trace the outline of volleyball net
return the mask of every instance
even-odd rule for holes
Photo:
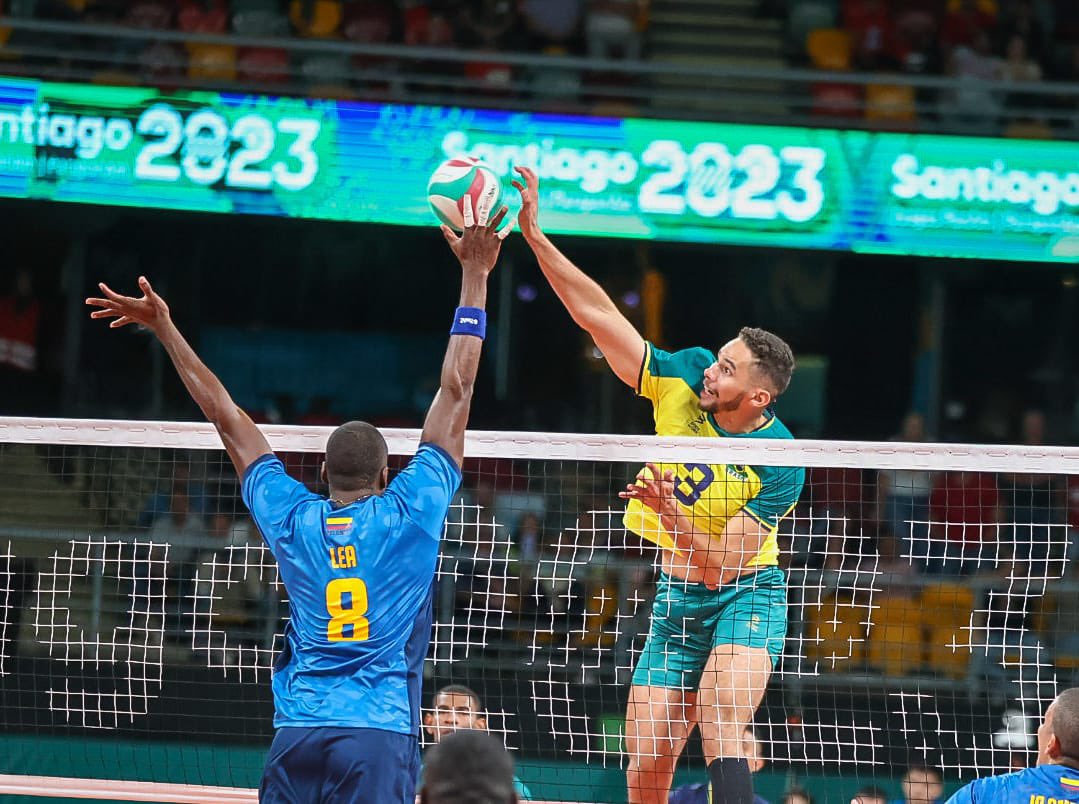
[[[534,799],[583,802],[625,800],[626,698],[648,634],[657,589],[659,548],[624,527],[620,492],[647,461],[681,465],[676,494],[701,494],[723,472],[727,485],[753,483],[763,466],[805,468],[805,489],[776,534],[788,605],[775,649],[779,658],[753,725],[765,767],[756,776],[757,793],[771,799],[798,785],[822,801],[847,801],[864,784],[891,785],[911,766],[938,768],[949,784],[1035,762],[1033,733],[1048,703],[1079,671],[1079,577],[1074,556],[1079,519],[1079,449],[1056,448],[474,432],[468,436],[462,489],[450,509],[438,569],[434,628],[424,674],[425,744],[454,726],[435,709],[433,694],[449,684],[471,688],[482,702],[474,724],[502,737]],[[287,597],[270,554],[240,500],[237,479],[213,429],[205,424],[0,418],[0,794],[109,800],[252,801],[272,732],[271,670],[288,614]],[[290,474],[324,494],[319,469],[329,428],[264,427]],[[401,468],[418,446],[418,430],[386,430],[393,470]],[[694,736],[686,747],[675,784],[707,781],[700,744]],[[699,640],[702,624],[683,616],[667,624]]]

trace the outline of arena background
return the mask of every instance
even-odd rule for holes
[[[943,768],[947,791],[975,775],[1029,761],[1031,719],[1076,672],[1074,528],[1079,526],[1079,485],[1071,446],[1078,436],[1079,20],[1070,2],[891,3],[866,0],[641,0],[616,13],[578,2],[79,2],[0,3],[0,216],[4,247],[0,331],[0,479],[0,773],[255,787],[272,732],[267,660],[283,612],[267,578],[215,613],[232,643],[198,643],[197,612],[165,625],[156,690],[134,711],[100,703],[130,690],[136,660],[72,660],[73,631],[45,615],[63,603],[85,635],[105,636],[123,619],[134,552],[93,574],[94,541],[148,532],[180,494],[205,521],[199,549],[246,522],[219,453],[198,447],[115,448],[3,439],[19,417],[183,421],[200,419],[162,351],[145,333],[111,333],[87,320],[82,302],[99,280],[127,292],[143,272],[167,298],[178,324],[241,404],[268,425],[328,426],[355,417],[389,428],[418,428],[434,390],[459,273],[424,202],[424,178],[451,151],[479,151],[504,173],[517,157],[540,165],[553,239],[609,292],[649,339],[667,348],[719,345],[747,323],[782,333],[801,364],[779,413],[800,439],[903,441],[907,414],[921,415],[927,443],[1022,444],[1052,453],[1030,473],[992,470],[1002,534],[1027,528],[1046,553],[1016,602],[994,609],[1001,570],[927,576],[899,550],[873,461],[816,468],[784,538],[786,568],[816,595],[792,621],[784,674],[774,679],[757,719],[769,763],[754,782],[770,802],[798,787],[837,803],[873,782],[901,801],[900,776],[916,763]],[[624,801],[619,736],[636,612],[606,611],[603,596],[639,582],[640,562],[578,548],[571,559],[595,570],[577,577],[553,640],[581,633],[563,653],[537,653],[534,623],[553,618],[536,570],[562,533],[617,533],[595,521],[634,462],[516,460],[509,456],[470,460],[457,513],[460,545],[489,540],[505,555],[444,563],[439,624],[424,690],[463,681],[481,693],[538,800]],[[491,287],[492,323],[470,425],[475,430],[650,434],[651,409],[620,384],[550,291],[523,240],[511,235]],[[870,556],[885,607],[956,593],[947,617],[1002,635],[1000,662],[937,644],[926,622],[906,637],[834,614],[857,598]],[[235,160],[260,145],[235,128],[246,114],[278,139],[246,175]],[[170,566],[165,601],[198,594],[194,577]],[[287,149],[307,135],[288,120],[317,120],[312,161]],[[701,750],[692,742],[678,781],[703,781]],[[290,467],[314,484],[318,452],[297,450]],[[499,614],[497,639],[469,613],[477,600]],[[343,386],[341,365],[368,367],[372,382]],[[101,697],[90,707],[56,701],[76,688]],[[499,567],[501,588],[477,587],[485,565]],[[775,165],[776,175],[755,194],[739,190]],[[953,469],[941,447],[924,468]],[[538,515],[538,535],[522,530],[527,513]],[[798,172],[820,156],[811,180]]]

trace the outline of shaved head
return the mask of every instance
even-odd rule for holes
[[[1039,753],[1039,764],[1052,763],[1064,763],[1075,766],[1079,763],[1079,688],[1070,688],[1060,693],[1047,710],[1044,721],[1038,731]]]
[[[384,438],[377,428],[363,421],[351,421],[337,427],[330,436],[326,448],[326,475],[331,488],[340,491],[354,491],[377,487],[381,475],[387,464],[388,448]]]

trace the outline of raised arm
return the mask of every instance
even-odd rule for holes
[[[696,527],[691,519],[679,505],[674,495],[674,472],[668,470],[661,472],[652,462],[637,476],[637,483],[629,485],[619,496],[624,499],[637,499],[659,515],[662,527],[671,536],[677,550],[685,556],[690,566],[704,574],[704,584],[710,588],[715,588],[732,580],[742,573],[746,563],[758,553],[768,534],[765,528],[750,515],[740,511],[728,521],[720,539]]]
[[[601,286],[587,275],[558,250],[538,226],[538,177],[530,168],[516,167],[516,171],[525,182],[512,182],[521,194],[522,206],[518,216],[521,231],[537,259],[542,272],[576,323],[589,333],[616,375],[625,383],[636,390],[638,380],[645,353],[645,341],[630,321],[624,316]]]
[[[465,230],[460,237],[444,225],[442,232],[461,265],[462,283],[459,305],[455,315],[441,373],[440,386],[425,419],[421,440],[435,444],[445,450],[460,466],[463,460],[464,438],[486,325],[487,278],[496,264],[502,242],[511,229],[512,223],[499,232],[498,227],[508,211],[504,206],[488,224],[488,209],[479,208],[474,222],[470,198],[466,195],[464,209]]]
[[[138,284],[143,293],[141,298],[127,297],[114,292],[104,283],[98,283],[105,298],[86,298],[86,304],[99,308],[91,313],[91,318],[99,319],[112,318],[110,329],[136,323],[151,330],[164,347],[186,388],[209,422],[215,426],[238,474],[242,478],[247,467],[261,456],[271,452],[267,439],[246,413],[237,406],[221,382],[200,359],[173,323],[168,306],[145,277],[139,277]]]

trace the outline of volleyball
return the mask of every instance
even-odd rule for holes
[[[500,179],[490,168],[477,158],[469,157],[456,157],[445,161],[433,172],[428,184],[428,200],[435,214],[441,222],[459,232],[464,229],[463,205],[466,197],[470,197],[473,211],[477,212],[481,205],[487,206],[492,216],[497,210],[502,198],[502,188]]]

